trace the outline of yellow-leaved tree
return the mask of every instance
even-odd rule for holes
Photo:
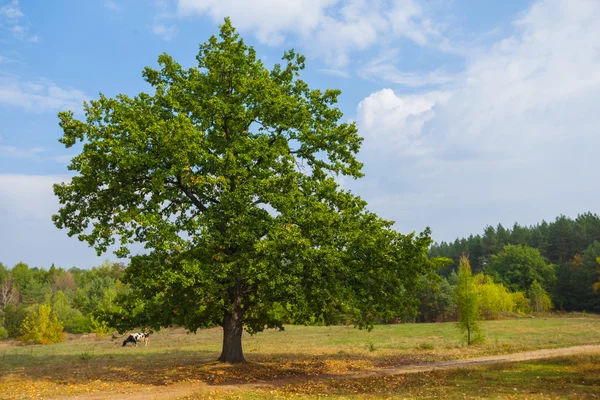
[[[504,313],[508,313],[514,311],[514,304],[512,295],[505,286],[500,283],[495,283],[492,277],[479,273],[474,278],[477,283],[477,291],[479,294],[479,307],[480,313],[486,320],[497,319]]]
[[[51,306],[47,304],[41,305],[28,316],[26,317],[21,326],[22,336],[19,337],[20,340],[27,343],[46,344],[57,343],[64,340],[64,329],[56,314],[52,313]]]

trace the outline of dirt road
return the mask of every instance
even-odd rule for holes
[[[553,349],[546,349],[494,356],[488,356],[465,359],[435,362],[422,364],[404,365],[400,367],[352,372],[337,375],[329,374],[312,377],[274,380],[244,384],[218,385],[211,385],[204,383],[178,383],[167,386],[148,386],[132,393],[118,392],[88,393],[70,397],[60,397],[64,400],[91,400],[112,399],[116,398],[126,400],[171,399],[183,397],[204,391],[249,391],[259,389],[272,389],[286,385],[308,381],[321,381],[339,379],[353,379],[384,376],[407,374],[480,366],[502,363],[507,363],[550,358],[600,351],[600,345],[586,345],[573,347]]]

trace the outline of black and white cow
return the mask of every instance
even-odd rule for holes
[[[147,345],[148,347],[148,334],[144,333],[134,333],[129,335],[125,341],[123,342],[123,346],[126,346],[127,343],[133,343],[135,347],[139,341],[144,341],[146,347]]]

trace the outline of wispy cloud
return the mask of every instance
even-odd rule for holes
[[[53,197],[52,188],[53,184],[68,180],[68,176],[56,175],[32,175],[10,174],[0,174],[0,208],[4,208],[9,210],[17,216],[34,218],[38,219],[43,218],[49,218],[52,213],[57,209],[58,201]]]
[[[284,1],[258,0],[250,2],[241,2],[237,0],[221,0],[217,1],[197,0],[178,0],[176,12],[179,17],[208,16],[220,24],[225,16],[231,16],[232,21],[240,30],[252,32],[261,43],[274,46],[280,45],[288,39],[299,40],[308,51],[324,60],[330,67],[338,69],[349,64],[351,53],[365,50],[378,45],[383,42],[404,37],[420,46],[434,45],[444,38],[418,0],[353,0],[342,2],[335,0],[290,0]]]
[[[345,78],[349,78],[351,74],[347,71],[338,69],[320,69],[319,71],[325,74],[338,77]]]
[[[171,26],[161,22],[155,22],[152,26],[152,32],[166,41],[170,41],[174,39],[177,33],[177,29],[173,26]]]
[[[123,11],[123,7],[115,2],[113,1],[105,1],[104,3],[104,7],[114,12],[119,12]]]
[[[24,15],[20,7],[18,0],[14,0],[0,8],[0,29],[9,32],[15,39],[37,43],[39,40],[38,36],[30,33],[30,25],[26,20]]]
[[[25,149],[18,148],[14,146],[0,146],[0,156],[4,158],[39,158],[40,154],[46,152],[45,148],[37,147]]]
[[[43,79],[35,81],[26,81],[14,76],[0,76],[0,105],[22,108],[26,110],[35,112],[54,111],[66,109],[75,110],[81,110],[83,100],[87,97],[82,91],[71,88],[63,88],[51,81]]]
[[[55,155],[49,154],[48,149],[42,147],[24,148],[13,146],[0,146],[0,159],[20,159],[35,162],[52,162],[60,164],[69,164],[75,154],[67,154]]]
[[[0,173],[0,220],[4,229],[0,229],[0,253],[1,261],[7,265],[11,266],[22,260],[32,266],[48,266],[53,263],[68,268],[75,266],[86,268],[99,264],[106,258],[116,259],[114,255],[110,253],[115,247],[109,248],[109,253],[101,257],[97,257],[95,251],[84,242],[80,242],[76,237],[68,237],[65,231],[58,230],[52,222],[51,217],[59,208],[58,198],[53,194],[53,184],[70,181],[71,177],[66,175],[36,175]],[[143,245],[134,245],[130,247],[134,254],[144,252]]]
[[[25,16],[20,9],[18,0],[12,0],[11,3],[7,4],[0,8],[0,15],[4,16],[7,20],[12,21],[17,21]]]
[[[436,70],[424,73],[420,72],[412,72],[402,71],[391,62],[372,62],[359,70],[358,75],[362,78],[382,82],[415,88],[429,86],[437,86],[452,83],[458,78],[442,70]]]
[[[390,84],[400,85],[413,88],[418,88],[428,86],[436,86],[448,84],[456,81],[457,77],[441,69],[437,69],[429,72],[416,72],[402,71],[396,64],[400,58],[396,50],[386,50],[382,56],[376,57],[358,69],[358,75],[360,78]]]

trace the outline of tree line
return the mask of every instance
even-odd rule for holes
[[[448,243],[433,244],[429,251],[430,263],[438,266],[438,273],[422,273],[414,284],[413,301],[391,311],[371,316],[376,323],[456,321],[465,332],[468,343],[484,338],[475,322],[480,319],[497,319],[507,315],[524,315],[552,310],[600,311],[599,275],[600,245],[592,229],[600,225],[598,215],[587,213],[572,220],[560,215],[553,224],[544,222],[528,228],[507,229],[487,227],[483,236],[478,235]],[[21,262],[9,269],[0,262],[0,339],[15,338],[34,343],[50,343],[62,340],[64,333],[93,333],[105,335],[118,329],[121,318],[138,318],[140,327],[147,321],[142,312],[128,314],[123,307],[133,290],[126,279],[126,264],[107,262],[90,269],[71,268],[67,270],[53,265],[48,269],[33,267]],[[353,314],[344,308],[335,307],[321,317],[305,321],[296,321],[286,313],[287,303],[274,305],[272,317],[287,323],[299,323],[320,325],[356,323]],[[578,243],[578,247],[570,247],[573,254],[562,263],[552,263],[550,256],[559,255],[546,243],[551,243],[566,231],[574,236],[560,236],[561,243]],[[546,245],[539,248],[529,246],[531,239],[539,236]],[[145,307],[139,301],[132,306],[140,312]],[[584,236],[590,243],[586,246],[581,240]]]
[[[529,293],[534,282],[550,295],[554,308],[558,310],[600,312],[600,295],[593,286],[598,280],[598,257],[600,257],[600,216],[589,212],[579,215],[574,219],[561,215],[552,222],[543,221],[535,225],[527,227],[515,223],[512,228],[508,229],[499,224],[495,227],[487,225],[482,235],[471,235],[467,238],[457,239],[453,242],[434,243],[430,249],[429,257],[445,257],[452,261],[438,271],[442,280],[441,291],[435,292],[440,296],[453,279],[453,275],[457,271],[461,255],[468,255],[474,274],[483,273],[513,292]]]
[[[58,268],[53,265],[48,269],[33,267],[21,262],[9,269],[0,262],[0,339],[15,338],[32,343],[49,343],[62,341],[64,332],[79,334],[92,332],[103,335],[112,331],[107,322],[100,320],[99,316],[115,310],[117,296],[127,292],[129,286],[122,283],[125,267],[122,263],[112,263],[108,261],[99,266],[89,269],[82,269],[75,267],[68,269]]]

